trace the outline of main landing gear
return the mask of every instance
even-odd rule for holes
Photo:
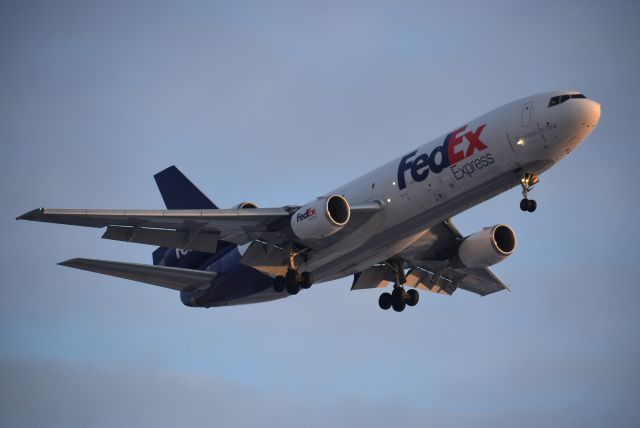
[[[402,285],[407,281],[404,272],[404,261],[397,259],[388,264],[394,271],[396,279],[392,293],[384,292],[379,298],[379,305],[381,309],[386,310],[393,308],[394,311],[398,312],[402,312],[407,305],[413,307],[419,302],[419,294],[416,289],[412,289],[405,291]]]
[[[303,272],[300,274],[296,269],[289,268],[284,276],[280,275],[275,277],[273,283],[273,290],[280,294],[286,290],[290,295],[296,295],[302,289],[306,289],[310,288],[313,282],[313,275],[309,272]]]
[[[532,199],[528,199],[528,194],[532,189],[539,181],[539,177],[535,174],[525,173],[523,177],[520,182],[522,188],[522,192],[523,198],[520,203],[520,209],[523,211],[534,212],[537,207],[536,201]]]
[[[280,293],[284,292],[286,290],[289,295],[296,295],[302,289],[309,289],[313,283],[313,277],[310,272],[306,272],[299,273],[295,266],[295,259],[296,253],[292,252],[290,258],[289,267],[285,275],[279,275],[274,278],[273,283],[273,288],[275,292]]]
[[[403,311],[407,305],[413,307],[419,302],[419,293],[414,288],[406,291],[400,286],[395,284],[392,293],[384,292],[379,299],[379,305],[381,309],[386,310],[393,308],[394,311],[399,312]]]

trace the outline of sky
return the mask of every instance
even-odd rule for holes
[[[13,427],[328,426],[538,427],[544,425],[573,427],[638,426],[640,390],[640,288],[637,281],[638,143],[640,7],[635,1],[339,2],[77,1],[6,1],[0,2],[0,272],[0,425]],[[15,221],[15,217],[35,207],[124,208],[163,208],[152,175],[174,163],[222,208],[249,200],[263,207],[301,204],[498,106],[529,94],[575,88],[603,105],[601,123],[579,149],[542,176],[531,196],[539,202],[535,215],[519,211],[520,190],[513,189],[462,214],[454,220],[464,234],[498,223],[510,224],[518,235],[518,251],[493,269],[513,290],[482,298],[460,290],[450,297],[421,293],[420,305],[399,314],[378,309],[379,290],[350,292],[351,278],[320,284],[296,296],[267,304],[211,309],[184,308],[173,291],[57,266],[61,260],[83,257],[150,263],[152,247],[100,240],[101,230]]]

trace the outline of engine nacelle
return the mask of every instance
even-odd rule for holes
[[[320,239],[338,232],[349,221],[350,215],[350,207],[347,201],[344,197],[337,195],[333,195],[328,197],[321,197],[305,205],[294,212],[291,218],[291,225],[294,235],[302,240],[309,239]]]
[[[242,202],[233,207],[233,208],[238,209],[247,209],[258,208],[258,207],[255,203],[251,202]]]
[[[514,231],[508,226],[503,224],[485,228],[465,238],[460,245],[458,249],[458,257],[460,261],[465,267],[474,268],[484,268],[495,264],[507,258],[514,250],[516,246],[516,237]]]

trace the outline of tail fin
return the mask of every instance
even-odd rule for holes
[[[154,175],[155,180],[167,208],[170,209],[217,209],[218,207],[187,178],[176,166],[173,165]],[[169,249],[164,247],[159,247],[153,253],[153,262],[155,266],[163,261],[165,254]]]
[[[163,261],[166,251],[170,249],[166,247],[158,247],[157,249],[153,251],[152,256],[154,266],[155,265],[158,265]]]
[[[166,206],[169,209],[217,209],[218,207],[203,193],[175,166],[171,166],[154,175],[155,180],[159,189]]]

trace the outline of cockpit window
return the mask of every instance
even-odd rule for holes
[[[559,96],[555,96],[551,98],[549,102],[548,107],[552,107],[561,104],[570,99],[579,98],[585,99],[587,97],[586,96],[580,93],[576,94],[566,94]]]

